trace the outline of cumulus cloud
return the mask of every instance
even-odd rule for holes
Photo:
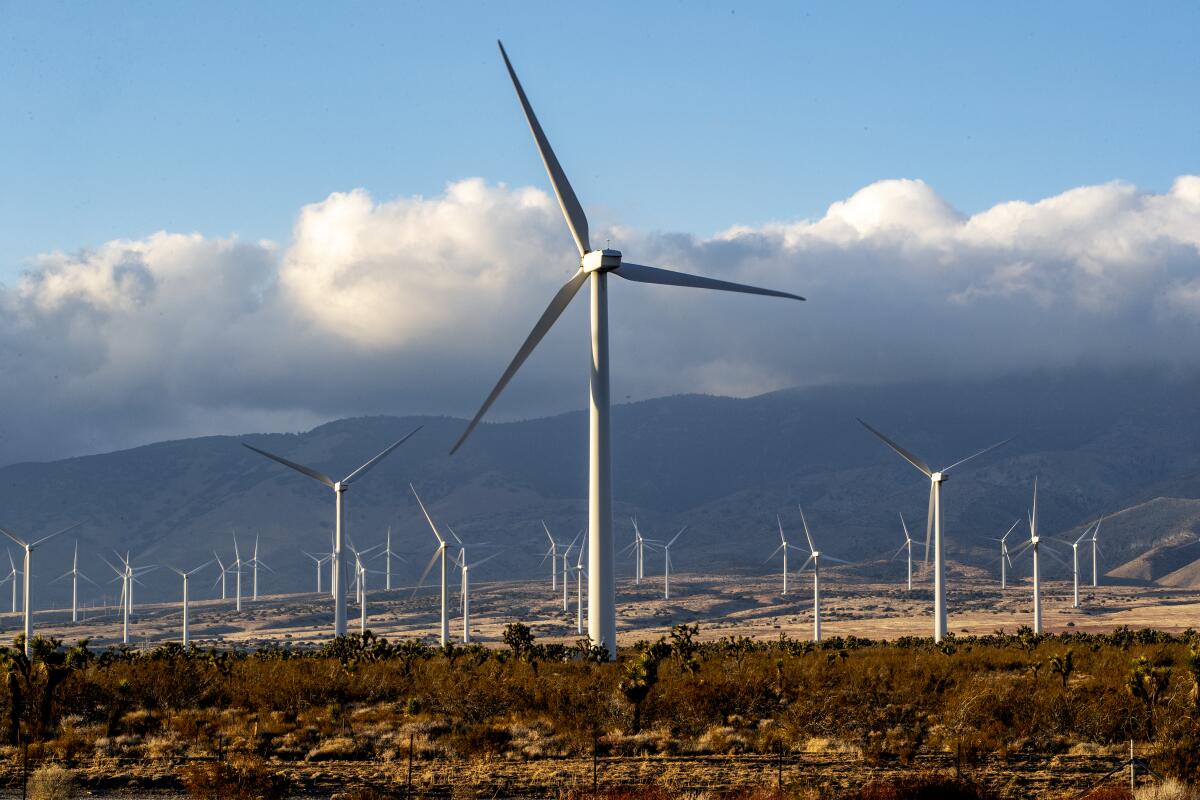
[[[299,211],[291,240],[281,245],[169,233],[37,257],[17,285],[0,289],[0,379],[6,383],[0,461],[48,458],[197,433],[303,428],[325,418],[358,413],[471,414],[546,304],[578,262],[555,202],[545,191],[468,180],[452,183],[441,196],[377,201],[361,190],[334,194]],[[617,226],[595,233],[638,261],[794,291],[810,297],[806,304],[613,281],[611,300],[615,398],[691,391],[744,395],[792,385],[916,379],[933,374],[966,375],[1088,362],[1100,364],[1166,363],[1195,368],[1200,334],[1200,176],[1183,176],[1163,195],[1119,183],[1082,187],[1034,203],[1011,202],[964,216],[920,180],[885,180],[865,187],[818,219],[730,229],[710,239]],[[581,408],[586,390],[586,300],[580,297],[496,406],[496,419]]]

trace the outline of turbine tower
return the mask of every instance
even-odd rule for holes
[[[462,546],[454,562],[461,570],[461,582],[460,589],[462,605],[462,618],[463,624],[462,643],[467,644],[471,643],[470,624],[470,570],[483,564],[499,555],[501,553],[494,553],[472,564],[468,563],[466,555],[466,547]],[[564,574],[564,585],[566,579]]]
[[[188,591],[189,583],[189,578],[194,574],[214,563],[213,559],[189,571],[184,571],[173,567],[169,567],[169,569],[182,577],[182,624],[181,639],[182,645],[186,648],[190,642],[189,625],[189,595]]]
[[[343,495],[355,481],[363,476],[387,455],[414,435],[422,426],[418,427],[394,443],[341,480],[337,481],[314,469],[270,453],[243,442],[243,446],[294,470],[331,488],[335,495],[335,532],[331,563],[331,590],[335,599],[334,636],[344,636],[346,632],[346,596],[341,584],[344,513]]]
[[[23,574],[23,604],[24,619],[23,630],[25,639],[24,648],[26,657],[30,656],[32,633],[31,582],[31,562],[32,552],[43,543],[61,534],[78,527],[80,523],[75,523],[69,526],[34,541],[28,542],[19,538],[7,529],[0,527],[0,532],[19,545],[24,549]]]
[[[563,579],[562,583],[563,591],[563,608],[564,612],[569,610],[568,590],[569,586],[567,578],[569,571],[569,565],[568,563],[571,550],[573,549],[583,534],[581,530],[567,548],[561,555],[562,559],[562,571]]]
[[[252,559],[248,562],[252,567],[252,599],[258,601],[258,572],[260,566],[270,572],[275,572],[272,568],[264,562],[260,560],[258,555],[259,545],[259,535],[256,534]]]
[[[663,546],[664,560],[664,599],[670,599],[670,575],[671,565],[670,548],[682,535],[686,531],[688,526],[685,526],[678,531],[676,535]]]
[[[1072,549],[1073,596],[1073,608],[1080,608],[1079,595],[1079,545],[1084,541],[1091,531],[1091,524],[1085,530],[1075,541],[1071,543]]]
[[[608,274],[636,282],[740,292],[803,300],[797,295],[763,289],[626,262],[618,250],[592,250],[586,216],[537,119],[501,43],[500,50],[509,75],[580,256],[580,265],[571,278],[560,288],[450,453],[458,450],[542,338],[546,335],[584,283],[590,284],[591,337],[589,425],[589,578],[588,633],[593,644],[607,648],[611,659],[616,656],[616,612],[612,526],[612,494],[608,321]]]
[[[943,542],[942,530],[941,485],[947,479],[950,470],[1009,442],[1010,438],[985,448],[938,471],[934,471],[925,463],[861,419],[858,420],[862,425],[911,465],[923,473],[930,481],[930,486],[925,547],[925,562],[928,563],[931,535],[934,549],[934,638],[936,642],[942,641],[947,631]]]
[[[543,564],[549,557],[552,567],[552,591],[557,591],[558,544],[549,530],[549,529],[544,519],[541,522],[550,543],[550,547],[544,555],[542,562]]]
[[[444,647],[449,641],[448,595],[447,588],[447,544],[413,486],[410,483],[410,488],[420,507],[432,531],[438,542],[438,546],[426,567],[413,593],[420,589],[426,577],[440,556],[441,561],[440,582],[441,589],[439,643]]]
[[[218,565],[220,572],[218,579],[214,582],[213,587],[220,582],[221,590],[221,600],[227,600],[227,592],[226,577],[228,570],[217,553],[214,550],[214,559]]]
[[[395,558],[405,563],[405,558],[391,549],[391,537],[392,529],[390,524],[387,529],[384,549],[379,555],[385,559],[385,591],[392,591],[392,562]]]
[[[1093,531],[1091,539],[1092,551],[1092,584],[1093,588],[1098,587],[1098,561],[1097,557],[1098,547],[1098,534],[1103,518],[1102,516],[1097,522]]]
[[[1042,634],[1042,617],[1040,589],[1039,537],[1037,531],[1037,479],[1035,476],[1033,491],[1033,497],[1032,510],[1029,518],[1030,530],[1029,546],[1032,550],[1033,582],[1033,629],[1035,634]]]
[[[236,601],[235,610],[240,612],[242,608],[241,578],[242,574],[243,563],[240,558],[240,554],[236,537],[236,531],[232,531],[235,558],[231,565],[231,569],[235,574],[235,591]]]
[[[586,573],[584,566],[584,559],[586,548],[586,538],[581,544],[575,567],[573,568],[576,574],[577,600],[577,635],[582,637],[584,634],[583,601],[583,578]]]
[[[316,572],[316,593],[322,593],[322,565],[332,557],[329,555],[319,557],[305,551],[305,555],[314,561]]]

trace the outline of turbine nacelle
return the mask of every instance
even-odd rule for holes
[[[948,475],[943,472],[933,472],[930,476],[930,480],[934,483],[940,483],[945,481],[948,479]]]
[[[586,273],[612,271],[620,266],[622,255],[620,251],[606,248],[602,250],[593,250],[582,255],[580,268]]]

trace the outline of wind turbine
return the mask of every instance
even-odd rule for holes
[[[780,546],[768,557],[764,563],[768,562],[778,553],[782,552],[783,556],[783,589],[782,594],[787,596],[788,590],[788,550],[797,550],[804,552],[799,548],[787,542],[780,516],[777,514],[777,521],[781,542]]]
[[[623,261],[621,252],[612,249],[592,250],[586,216],[537,119],[501,43],[500,51],[580,256],[580,265],[571,278],[560,288],[450,453],[457,451],[543,337],[550,330],[585,282],[590,284],[591,310],[589,485],[589,608],[588,632],[592,643],[607,648],[611,659],[616,655],[616,605],[613,561],[610,408],[607,278],[609,274],[636,282],[740,292],[803,300],[796,295],[670,271]]]
[[[1078,609],[1080,605],[1079,598],[1079,554],[1078,549],[1080,544],[1084,541],[1091,531],[1092,526],[1090,524],[1085,530],[1075,541],[1071,543],[1072,551],[1073,594],[1073,607]]]
[[[934,471],[925,463],[861,419],[861,424],[906,461],[930,479],[930,488],[925,546],[925,562],[928,563],[931,534],[934,548],[934,640],[941,642],[947,631],[943,542],[942,532],[941,485],[947,479],[950,470],[1009,442],[1011,438],[987,447],[940,470]]]
[[[1000,545],[1001,555],[1000,561],[1001,569],[1001,590],[1006,589],[1007,575],[1007,567],[1011,566],[1012,562],[1010,552],[1006,542],[1007,537],[1012,533],[1019,524],[1019,518],[1000,539],[993,539],[993,541],[998,541]]]
[[[218,579],[213,583],[214,588],[218,581],[221,587],[221,599],[226,601],[227,597],[226,576],[228,570],[218,555],[214,550],[214,559],[219,566],[220,574]]]
[[[78,542],[76,539],[72,565],[72,569],[52,581],[52,583],[67,577],[72,577],[72,613],[71,620],[73,623],[78,622],[78,579],[81,577],[99,588],[98,584],[82,572],[78,570]]]
[[[811,536],[802,507],[799,507],[803,527],[809,547],[809,556],[800,569],[802,572],[811,561],[813,568],[814,617],[813,641],[821,642],[821,626],[820,603],[821,598],[819,565],[822,557],[829,561],[845,564],[849,562],[826,555],[822,555],[817,549]]]
[[[348,543],[355,562],[354,566],[356,598],[360,606],[360,635],[365,635],[367,619],[367,570],[363,557],[380,547],[380,544],[361,551],[354,547],[352,539]]]
[[[319,557],[305,551],[305,555],[314,561],[316,569],[316,591],[319,595],[322,591],[322,565],[332,557],[329,555]]]
[[[558,544],[549,530],[545,520],[542,520],[542,525],[551,545],[543,557],[542,564],[549,557],[552,567],[552,591],[557,591]]]
[[[323,473],[311,468],[270,453],[243,442],[243,446],[294,470],[331,488],[335,495],[335,533],[331,564],[331,587],[335,600],[334,629],[335,636],[344,636],[346,632],[346,601],[345,592],[341,586],[341,579],[344,518],[344,504],[343,495],[353,483],[364,475],[386,456],[414,435],[423,426],[419,426],[411,432],[388,447],[352,472],[340,481],[335,481]]]
[[[242,608],[241,579],[243,564],[240,558],[240,553],[236,536],[236,531],[232,531],[235,558],[231,565],[231,569],[235,574],[235,591],[236,601],[235,610],[240,612]]]
[[[1033,489],[1033,497],[1032,510],[1029,518],[1030,532],[1029,546],[1032,550],[1033,582],[1033,597],[1034,633],[1039,635],[1042,631],[1042,619],[1040,589],[1040,573],[1039,550],[1040,537],[1037,532],[1037,478],[1035,477]]]
[[[82,523],[75,523],[69,526],[34,541],[28,542],[19,538],[7,529],[0,527],[0,532],[19,545],[24,548],[23,577],[24,635],[25,639],[24,648],[26,657],[30,656],[32,633],[31,582],[31,558],[33,550],[48,540],[77,527]]]
[[[420,507],[438,542],[438,546],[421,576],[414,593],[421,588],[423,581],[440,557],[441,561],[440,578],[441,582],[440,617],[439,642],[444,647],[449,641],[448,597],[447,590],[447,544],[413,486],[409,485]]]
[[[20,573],[16,568],[10,551],[6,550],[10,563],[11,571],[0,583],[12,581],[12,613],[16,614],[18,610],[17,593],[17,579]]]
[[[911,537],[902,513],[899,514],[905,538],[905,543],[896,551],[891,560],[893,560],[903,551],[907,550],[907,591],[912,592],[912,547],[913,541]]]
[[[472,564],[467,563],[465,546],[460,549],[459,556],[454,560],[461,572],[461,590],[463,628],[462,643],[471,643],[470,626],[470,579],[469,574],[471,568],[480,566],[501,553],[494,553]],[[564,574],[564,586],[567,580]]]
[[[275,572],[270,566],[260,560],[258,556],[259,542],[259,536],[256,534],[252,559],[249,563],[252,567],[252,599],[258,601],[258,571],[260,566],[270,572]]]
[[[128,644],[130,618],[133,611],[133,587],[137,580],[137,574],[146,572],[154,569],[154,565],[148,565],[136,568],[132,566],[128,552],[122,557],[118,552],[117,557],[122,564],[119,569],[105,559],[101,558],[117,575],[116,580],[120,580],[122,584],[121,600],[123,621],[122,626],[122,644]]]
[[[1097,558],[1098,544],[1098,534],[1103,518],[1102,516],[1097,522],[1091,538],[1092,552],[1092,584],[1094,588],[1098,586],[1098,562]]]
[[[385,548],[380,554],[385,560],[385,591],[391,591],[392,587],[392,559],[394,558],[403,562],[406,561],[401,555],[391,550],[390,542],[392,529],[390,525],[387,529],[385,544]]]
[[[568,559],[571,551],[579,540],[583,533],[581,530],[562,554],[563,594],[563,611],[569,611],[568,588],[568,583],[567,578],[569,571]]]
[[[680,537],[686,531],[688,526],[682,527],[674,537],[665,544],[662,548],[664,555],[664,599],[670,599],[670,571],[671,567],[670,548]]]
[[[169,569],[182,577],[182,629],[181,640],[184,647],[188,645],[190,640],[189,633],[189,602],[188,589],[190,576],[214,563],[214,560],[210,560],[200,566],[196,567],[189,571],[184,571],[173,567],[169,567]]]
[[[576,564],[574,570],[576,574],[577,596],[577,635],[581,636],[584,634],[583,615],[583,578],[586,573],[583,564],[587,541],[585,539],[580,546]]]

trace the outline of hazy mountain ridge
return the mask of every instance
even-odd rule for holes
[[[904,511],[914,538],[922,541],[928,483],[854,421],[860,415],[938,468],[1014,434],[1017,440],[953,473],[944,493],[949,556],[987,567],[999,553],[987,537],[999,535],[1027,512],[1033,477],[1039,475],[1043,533],[1069,535],[1098,515],[1136,506],[1106,523],[1101,535],[1108,572],[1177,536],[1185,520],[1162,503],[1135,508],[1161,496],[1200,496],[1200,423],[1194,414],[1200,379],[1147,370],[1103,371],[1080,370],[940,385],[920,384],[787,390],[747,399],[679,395],[614,408],[614,475],[618,547],[631,537],[629,516],[636,514],[650,537],[665,538],[686,523],[690,530],[672,555],[677,569],[778,569],[761,563],[777,543],[776,516],[801,540],[796,503],[803,503],[818,546],[836,556],[864,561],[889,556],[903,541],[897,514]],[[506,544],[505,554],[482,568],[478,578],[535,574],[545,539],[538,521],[544,517],[561,538],[571,539],[586,521],[586,417],[581,411],[549,418],[482,426],[454,458],[446,453],[466,422],[457,419],[372,417],[333,421],[306,433],[214,437],[164,442],[121,452],[0,468],[0,524],[21,535],[39,536],[80,519],[81,563],[101,583],[111,576],[94,553],[131,549],[136,562],[191,566],[210,558],[212,548],[231,557],[230,528],[238,527],[245,557],[260,532],[262,558],[278,572],[260,577],[264,592],[310,589],[313,569],[301,551],[327,550],[334,503],[329,489],[240,447],[243,440],[313,466],[338,479],[420,423],[425,428],[346,494],[349,535],[362,546],[379,542],[388,524],[411,563],[395,567],[406,581],[413,581],[434,544],[407,487],[413,482],[435,516],[466,539]],[[35,572],[44,579],[64,572],[72,533],[35,554]],[[161,570],[147,576],[142,598],[177,592],[173,576]],[[1009,543],[1028,534],[1021,524]]]

